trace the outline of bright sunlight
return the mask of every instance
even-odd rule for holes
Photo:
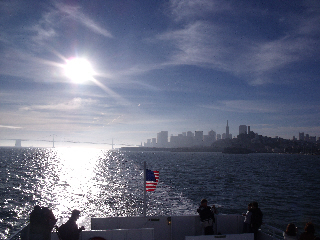
[[[69,60],[68,59],[64,68],[66,76],[71,79],[74,83],[84,83],[85,81],[92,80],[93,78],[94,73],[93,69],[91,65],[86,59],[78,58],[73,58]]]

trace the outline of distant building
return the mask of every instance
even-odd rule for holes
[[[156,138],[152,138],[151,145],[152,143],[152,147],[156,147]]]
[[[187,137],[194,137],[194,136],[193,132],[189,131],[187,133]]]
[[[247,130],[247,126],[245,125],[240,125],[239,128],[239,135],[242,134],[247,134],[248,133]]]
[[[167,147],[168,145],[168,131],[162,131],[159,133],[157,133],[157,147]]]
[[[304,133],[305,132],[301,132],[301,134],[299,131],[299,140],[305,140]]]
[[[226,134],[227,133],[223,133],[221,138],[219,139],[232,139],[232,134],[229,134],[228,138]],[[218,141],[218,136],[217,139]]]
[[[216,132],[212,130],[208,132],[208,140],[213,143],[215,140],[216,142]]]
[[[151,147],[151,139],[147,139],[147,142],[144,142],[144,147]]]
[[[203,131],[195,131],[194,140],[195,145],[198,146],[202,146],[203,144]]]
[[[229,138],[229,132],[228,119],[227,122],[226,131],[225,138]]]
[[[180,137],[171,135],[170,138],[170,147],[174,148],[179,147],[179,138]]]
[[[211,146],[216,140],[216,132],[212,130],[208,132],[208,135],[203,135],[203,145],[206,146]]]
[[[16,147],[21,147],[21,139],[16,139],[15,146]]]
[[[220,140],[222,139],[222,138],[221,134],[217,134],[216,136],[218,137],[215,139]]]
[[[186,139],[185,146],[188,147],[193,146],[194,144],[194,136],[193,132],[189,131],[186,133]]]
[[[316,136],[310,136],[309,139],[309,141],[315,143],[316,141]]]

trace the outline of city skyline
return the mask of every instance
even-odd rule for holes
[[[140,146],[147,147],[157,147],[161,148],[170,147],[198,147],[203,146],[208,147],[212,145],[216,141],[226,139],[229,132],[229,139],[237,138],[242,134],[248,135],[250,132],[254,132],[255,136],[260,134],[251,130],[251,127],[246,125],[239,125],[239,129],[237,134],[233,135],[229,131],[229,127],[227,119],[227,124],[225,132],[220,134],[213,130],[208,131],[207,136],[202,130],[198,131],[192,131],[182,132],[176,135],[172,134],[169,135],[169,131],[161,131],[157,133],[157,137],[147,139],[147,142],[141,142]],[[311,136],[309,133],[299,132],[297,136],[293,135],[291,139],[285,139],[290,140],[296,141],[296,140],[313,142],[320,141],[320,137],[315,136]],[[197,133],[200,133],[200,142],[197,138]],[[279,138],[279,136],[276,136],[272,138]],[[273,137],[267,136],[262,136],[271,138]],[[189,138],[188,142],[185,141]]]
[[[135,145],[119,144],[115,144],[113,137],[110,142],[101,143],[95,142],[83,142],[69,141],[69,143],[74,144],[74,146],[85,144],[96,145],[100,148],[107,148],[114,149],[114,146],[117,145],[117,147],[132,146],[157,147],[169,147],[164,145],[158,144],[159,133],[165,133],[165,142],[170,143],[173,137],[179,137],[179,135],[186,137],[186,136],[190,136],[194,138],[197,132],[201,132],[203,137],[202,139],[204,142],[211,141],[213,136],[214,141],[226,139],[226,133],[218,133],[212,129],[209,130],[207,135],[203,134],[205,132],[201,130],[190,131],[178,133],[177,135],[171,134],[167,131],[161,131],[157,133],[157,137],[152,138],[148,138],[146,142],[141,141],[141,143]],[[54,140],[54,136],[52,136],[52,140],[38,140],[36,141],[28,139],[8,139],[12,143],[8,145],[2,145],[8,147],[42,147],[38,145],[33,146],[29,144],[22,144],[22,142],[46,142],[50,144],[53,149],[57,141]],[[320,141],[320,137],[310,135],[309,133],[300,132],[296,135],[292,135],[294,136],[290,139],[285,140],[297,140],[308,141],[313,142]],[[251,132],[251,127],[246,125],[239,125],[239,132],[235,135],[229,134],[230,139],[237,138],[241,134],[247,134]],[[265,136],[263,137],[275,138],[279,138],[279,136],[269,137],[271,136]],[[210,146],[207,143],[202,146]],[[63,143],[59,146],[63,146],[65,142],[61,142]],[[260,133],[253,132],[257,135]],[[207,139],[211,134],[211,138]],[[180,140],[176,138],[174,141]],[[192,146],[195,146],[192,142]],[[181,147],[179,142],[179,147]],[[47,145],[46,147],[51,147]],[[227,125],[228,128],[228,122]],[[227,133],[227,127],[226,130]]]
[[[0,38],[0,146],[14,145],[14,139],[22,139],[22,146],[51,147],[53,135],[57,146],[110,147],[113,138],[116,147],[136,145],[153,134],[165,129],[175,135],[181,132],[207,130],[225,133],[227,119],[230,133],[238,133],[238,125],[247,124],[261,135],[288,139],[302,131],[316,137],[320,135],[320,80],[320,39],[320,2],[307,0],[257,2],[253,0],[212,0],[124,1],[84,1],[72,2],[47,0],[39,1],[4,0],[0,2],[1,33]]]

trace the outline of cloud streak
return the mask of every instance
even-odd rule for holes
[[[96,104],[97,104],[97,101],[95,100],[89,99],[75,98],[70,101],[65,103],[54,104],[42,105],[36,105],[24,107],[20,108],[20,110],[29,111],[48,110],[65,111],[76,110],[80,110],[81,108]]]
[[[237,12],[238,9],[232,8],[230,4],[224,3],[220,1],[182,1],[174,0],[171,5],[173,14],[180,20],[185,22],[180,28],[168,31],[158,36],[158,39],[169,42],[174,45],[177,49],[171,57],[171,64],[178,65],[192,65],[229,72],[236,76],[244,78],[249,72],[252,76],[246,79],[249,84],[254,85],[261,85],[275,81],[272,77],[274,73],[281,71],[285,71],[292,63],[296,63],[310,58],[314,55],[315,39],[310,38],[311,29],[318,33],[320,28],[316,29],[313,27],[320,24],[313,24],[318,17],[308,16],[301,20],[297,23],[299,27],[292,26],[291,30],[285,33],[282,37],[268,41],[256,38],[252,39],[250,35],[245,35],[241,33],[241,29],[230,28],[221,18],[228,17],[222,14],[220,18],[208,17],[216,15],[218,11],[224,13],[227,9],[231,12]]]
[[[0,128],[4,128],[13,129],[19,129],[23,127],[12,126],[0,125]]]
[[[67,14],[68,18],[70,18],[80,23],[84,26],[92,31],[97,34],[99,34],[103,36],[108,38],[112,38],[113,36],[109,31],[102,27],[92,19],[82,12],[81,8],[59,3],[57,3],[56,6],[62,14]]]
[[[298,114],[299,112],[304,111],[310,109],[314,109],[318,107],[310,104],[307,109],[305,105],[300,104],[298,105],[294,103],[290,104],[291,103],[284,103],[268,100],[225,100],[223,101],[218,101],[214,104],[201,106],[205,108],[211,109],[230,112],[243,113],[254,113],[259,114],[268,113],[273,114],[277,113],[279,114],[290,113],[294,113]]]

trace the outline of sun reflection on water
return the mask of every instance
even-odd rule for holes
[[[5,218],[5,223],[1,225],[3,230],[0,234],[8,235],[12,229],[24,225],[29,219],[29,215],[35,205],[51,208],[57,220],[58,226],[67,221],[73,209],[77,209],[81,211],[80,217],[76,224],[91,229],[90,222],[91,217],[138,216],[143,215],[143,161],[146,156],[138,154],[132,154],[93,149],[57,148],[52,149],[30,148],[23,149],[10,149],[3,153],[1,169],[3,184],[0,189],[4,195],[3,202],[4,207],[1,212]],[[179,193],[177,195],[170,187],[166,187],[162,180],[158,185],[157,191],[147,194],[147,212],[148,216],[174,214],[176,210],[180,213],[188,212],[189,201]],[[181,201],[188,203],[181,205]]]
[[[64,148],[66,149],[48,149],[41,156],[32,163],[32,167],[34,171],[29,173],[37,180],[34,188],[33,203],[51,208],[58,221],[57,226],[67,221],[73,208],[81,211],[81,215],[78,221],[78,225],[84,225],[87,229],[90,228],[90,218],[95,217],[118,216],[129,216],[140,215],[142,211],[142,170],[140,165],[136,165],[131,161],[126,160],[121,153],[110,152],[105,150]]]
[[[45,173],[44,171],[45,178],[42,183],[42,192],[40,201],[41,205],[50,204],[53,211],[58,220],[57,224],[59,225],[66,221],[70,215],[71,211],[78,208],[81,212],[85,212],[89,195],[94,187],[94,181],[96,164],[99,159],[104,155],[103,151],[95,149],[82,149],[66,148],[64,149],[58,149],[51,152],[51,156],[47,159],[48,163],[48,168],[45,168]],[[84,218],[85,214],[81,214],[81,216],[77,223],[84,225],[88,225]],[[95,191],[99,191],[97,188]]]

